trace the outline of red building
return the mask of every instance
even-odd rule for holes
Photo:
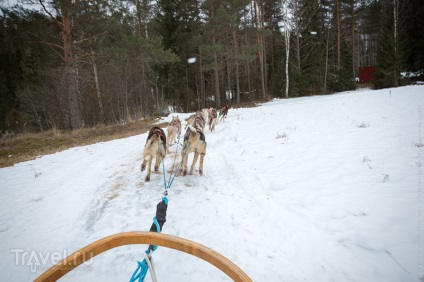
[[[374,80],[375,71],[375,67],[373,66],[367,66],[365,67],[359,67],[359,82],[362,83],[368,83]]]

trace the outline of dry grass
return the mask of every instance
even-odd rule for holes
[[[0,167],[8,167],[20,162],[31,160],[43,155],[50,154],[68,149],[72,147],[81,146],[133,136],[147,132],[153,126],[152,124],[157,121],[157,117],[144,120],[137,121],[122,125],[98,126],[94,128],[87,128],[71,131],[64,131],[54,130],[38,133],[27,133],[10,135],[6,134],[0,137]],[[245,101],[240,104],[240,107],[256,107],[271,100],[269,97],[258,100],[250,101]],[[160,123],[158,127],[165,127],[169,123]]]
[[[0,167],[4,167],[11,166],[17,163],[34,159],[41,155],[50,154],[68,149],[72,147],[92,144],[141,134],[147,132],[152,126],[153,122],[157,121],[157,119],[145,119],[147,120],[138,121],[124,125],[98,126],[94,128],[89,128],[72,131],[66,131],[52,130],[40,133],[28,133],[13,135],[3,135],[0,139]],[[157,125],[160,127],[166,127],[167,123]]]

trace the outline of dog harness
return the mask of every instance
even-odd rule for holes
[[[161,140],[162,141],[166,152],[166,136],[164,132],[161,128],[157,127],[153,127],[149,132],[146,142],[145,146],[146,146],[149,139],[154,135],[158,136]]]

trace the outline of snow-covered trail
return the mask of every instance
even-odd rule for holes
[[[416,86],[377,91],[359,91],[322,97],[310,97],[274,101],[252,109],[231,109],[225,122],[218,124],[214,133],[206,129],[207,152],[204,164],[204,175],[195,174],[184,177],[176,177],[170,190],[167,218],[163,232],[195,241],[211,248],[227,257],[240,267],[255,281],[417,281],[419,204],[419,170],[422,166],[419,129],[423,122],[418,115],[424,111],[424,87]],[[149,229],[164,189],[163,174],[152,174],[151,182],[144,183],[145,172],[140,172],[141,157],[147,134],[76,148],[0,170],[0,184],[2,195],[0,203],[0,269],[7,281],[27,281],[40,275],[50,264],[39,266],[36,273],[31,273],[30,265],[15,261],[16,255],[11,250],[71,253],[101,238],[121,232]],[[90,265],[80,267],[64,277],[62,281],[124,281],[130,278],[147,246],[125,246],[100,254]],[[221,271],[201,260],[184,253],[160,247],[153,255],[159,281],[230,281]],[[167,182],[172,169],[180,160],[181,146],[173,145],[165,160]],[[179,114],[181,120],[191,114]]]

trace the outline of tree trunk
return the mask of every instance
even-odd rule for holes
[[[102,103],[100,87],[99,81],[98,72],[97,66],[95,58],[95,53],[91,47],[90,46],[91,56],[92,54],[91,62],[93,69],[94,77],[95,81],[95,85],[98,102],[99,109],[100,113],[100,122],[103,122],[104,120],[103,104]]]
[[[355,13],[355,0],[351,0],[351,16],[352,34],[352,78],[354,83],[356,77],[355,72],[356,74],[355,69],[355,17],[354,19]]]
[[[219,66],[218,62],[217,53],[218,52],[214,51],[213,52],[214,71],[213,69],[214,77],[214,86],[215,103],[218,108],[221,106],[220,96],[219,77]],[[214,35],[212,38],[212,44],[215,45],[216,43],[216,39]]]
[[[203,61],[201,53],[199,56],[199,63],[200,81],[200,89],[201,103],[201,107],[204,108],[206,107],[205,83],[204,79],[203,70]]]
[[[257,40],[259,47],[258,53],[259,61],[260,74],[261,86],[262,97],[264,98],[266,96],[265,89],[265,83],[264,78],[265,80],[264,67],[264,51],[263,36],[259,33],[258,32],[257,39]],[[257,4],[256,0],[254,1],[254,5],[255,21],[256,27],[258,31],[262,30],[261,21],[262,16],[261,15],[263,7],[262,6],[262,2],[263,1],[259,0],[261,2]],[[258,7],[258,11],[257,12],[256,7]]]
[[[394,77],[394,86],[397,87],[398,85],[397,72],[398,74],[398,0],[393,0],[393,6],[394,30],[394,55],[395,65],[393,77]]]
[[[246,59],[246,69],[247,75],[248,91],[248,95],[250,95],[251,91],[251,86],[250,69],[250,64],[249,60]],[[246,47],[245,45],[246,55],[248,55],[248,48],[249,46],[248,41],[247,32],[245,32],[245,41]]]
[[[299,17],[298,4],[298,0],[295,0],[294,5],[295,3],[295,8],[296,30],[296,44],[297,60],[297,64],[298,72],[300,73],[301,66],[300,65],[300,34]]]
[[[78,129],[82,127],[82,123],[80,111],[78,104],[78,99],[76,81],[75,75],[74,60],[72,54],[72,32],[70,18],[71,16],[69,11],[65,9],[62,9],[63,29],[64,54],[65,70],[65,78],[67,95],[69,108],[70,129]]]
[[[145,61],[144,52],[141,47],[141,54],[140,52],[141,62],[141,70],[142,82],[143,90],[141,94],[140,99],[142,101],[144,100],[144,103],[142,103],[142,107],[143,111],[142,115],[145,117],[147,116],[147,109],[149,105],[146,104],[150,102],[148,90],[148,84],[146,70],[146,65]],[[140,1],[138,0],[136,2],[137,13],[138,33],[139,37],[143,38],[144,37],[142,24],[141,13]],[[144,99],[143,98],[144,95]]]
[[[289,24],[288,13],[288,9],[286,10],[285,21],[285,33],[286,61],[285,67],[286,77],[286,83],[285,94],[285,98],[289,98],[289,72],[288,68],[289,64],[289,60],[290,42],[290,33]]]
[[[236,104],[238,108],[240,104],[240,91],[239,72],[239,65],[238,58],[236,58],[235,67],[236,85]],[[236,33],[234,30],[233,34],[233,38],[234,42],[235,53],[238,54],[238,50]]]
[[[339,0],[336,0],[336,14],[337,32],[337,75],[339,80],[340,78],[341,59],[341,48],[340,50],[341,42],[341,37],[340,24],[339,5]]]
[[[230,78],[231,72],[231,66],[228,62],[227,64],[227,93],[225,93],[225,103],[223,104],[227,104],[227,102],[228,98],[230,101],[232,97],[231,80],[231,76]]]
[[[264,72],[263,79],[263,87],[262,85],[263,91],[263,97],[265,97],[268,92],[268,79],[267,81],[268,75],[267,55],[267,53],[266,40],[262,34],[261,37],[263,52],[263,74]],[[260,20],[261,30],[263,31],[265,28],[264,20],[264,16],[265,10],[263,0],[259,0],[260,2],[260,10],[261,8],[260,15]]]
[[[328,93],[327,92],[327,85],[326,87],[327,82],[328,66],[328,62],[329,44],[329,28],[327,28],[327,32],[326,45],[326,56],[325,67],[324,84],[324,94]]]

